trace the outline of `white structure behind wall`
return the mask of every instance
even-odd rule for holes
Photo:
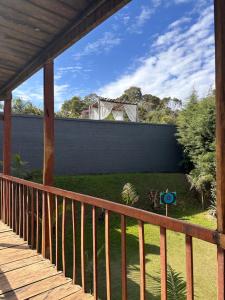
[[[89,111],[89,119],[98,120],[102,120],[106,119],[112,112],[113,118],[117,121],[124,121],[124,114],[125,112],[131,122],[137,122],[138,120],[138,113],[137,104],[129,103],[125,103],[117,101],[105,99],[103,97],[103,100],[99,99],[91,105],[90,104]]]

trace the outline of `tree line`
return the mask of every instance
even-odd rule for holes
[[[125,90],[123,94],[115,100],[119,102],[133,103],[137,103],[138,109],[139,121],[142,122],[154,123],[169,124],[175,124],[178,113],[182,105],[182,101],[180,99],[168,97],[162,98],[149,94],[142,94],[141,88],[135,87],[130,87],[129,89]],[[88,110],[89,106],[98,100],[103,98],[95,94],[91,94],[82,98],[78,96],[75,96],[68,100],[64,101],[59,111],[55,113],[56,116],[66,118],[82,118],[82,111]],[[25,101],[19,98],[13,99],[12,111],[15,113],[20,114],[43,115],[43,110],[33,104],[29,101]],[[112,114],[109,118],[112,118]]]

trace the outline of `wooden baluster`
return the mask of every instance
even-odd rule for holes
[[[30,190],[28,186],[26,190],[27,191],[26,198],[26,235],[29,246],[31,242],[30,229],[29,218],[29,214],[30,200],[29,202]]]
[[[81,203],[81,275],[82,289],[84,293],[86,290],[85,273],[85,204],[83,203]]]
[[[11,228],[12,228],[12,224],[13,214],[13,205],[12,190],[12,183],[10,180],[9,184],[10,194],[10,216],[9,223]]]
[[[23,194],[22,196],[23,200],[23,209],[22,214],[23,212],[23,237],[25,241],[26,239],[26,200],[25,196],[26,192],[25,193],[26,189],[26,188],[23,184],[23,190],[22,188]]]
[[[12,181],[11,185],[11,189],[12,205],[12,215],[11,226],[14,232],[15,230],[15,197],[14,188],[14,184]]]
[[[75,285],[76,281],[76,205],[75,201],[72,201],[72,217],[73,233],[73,282]]]
[[[10,221],[9,223],[10,217],[10,191],[9,182],[7,179],[7,206],[8,204],[7,211],[7,224],[9,227]]]
[[[51,264],[53,261],[53,254],[52,249],[53,251],[52,246],[53,243],[52,238],[52,216],[53,210],[51,209],[52,205],[53,197],[48,192],[47,196],[48,206],[48,217],[49,233],[49,251]]]
[[[10,181],[7,182],[8,198],[8,217],[7,222],[8,226],[10,226],[11,218],[11,192]]]
[[[35,246],[35,242],[34,235],[35,237],[34,229],[35,231],[34,224],[34,190],[35,189],[31,188],[31,246],[33,250]]]
[[[3,213],[3,201],[4,197],[3,182],[3,178],[1,181],[1,220],[3,221],[4,214]]]
[[[111,278],[110,261],[110,228],[109,211],[107,210],[105,210],[105,250],[106,268],[106,284],[107,300],[110,300],[111,298]]]
[[[41,227],[42,225],[42,247],[41,252],[43,257],[46,258],[47,258],[46,247],[46,233],[47,235],[46,230],[46,223],[47,219],[46,212],[47,212],[46,205],[47,205],[46,200],[46,195],[44,191],[42,191],[42,222]]]
[[[1,220],[4,221],[4,179],[2,179],[1,184]]]
[[[18,203],[19,199],[18,184],[16,182],[15,187],[15,231],[18,236],[19,232],[19,215],[18,217],[19,211],[19,207]]]
[[[92,226],[93,244],[93,291],[94,299],[97,300],[98,298],[98,284],[97,267],[97,237],[96,220],[96,207],[93,206],[92,209]]]
[[[8,197],[7,184],[7,180],[5,180],[5,222],[7,225],[8,211]]]
[[[6,193],[5,191],[6,197],[6,207],[5,220],[6,225],[8,222],[8,204],[9,206],[8,197],[8,182],[6,179],[5,183],[5,187]]]
[[[8,222],[7,221],[7,188],[6,184],[7,186],[7,182],[8,181],[4,180],[4,211],[5,209],[4,214],[4,223]]]
[[[19,183],[19,234],[21,238],[22,236],[22,231],[23,233],[22,228],[22,208],[23,210],[22,205],[22,187]]]
[[[122,274],[121,272],[122,284],[122,300],[126,300],[127,298],[127,273],[126,256],[126,217],[123,215],[121,215],[121,268]]]
[[[63,203],[62,220],[62,260],[63,274],[66,275],[66,252],[65,254],[66,248],[66,199],[67,198],[63,197]]]
[[[2,221],[2,198],[3,194],[2,187],[2,181],[3,181],[1,177],[0,184],[0,192],[1,190],[0,199],[0,218]]]
[[[39,192],[40,191],[36,190],[36,249],[38,253],[39,251]]]
[[[4,199],[4,191],[3,184],[4,180],[2,178],[1,185],[1,219],[3,222],[4,218],[4,207],[3,203]]]
[[[188,235],[186,235],[186,272],[187,290],[187,300],[193,300],[194,298],[194,290],[193,273],[193,252],[192,241],[192,237]]]
[[[4,223],[5,221],[5,181],[3,178],[3,197],[2,201],[3,199],[2,206],[2,218]]]
[[[58,239],[59,227],[58,214],[59,214],[58,210],[59,210],[58,198],[59,197],[55,196],[55,219],[56,217],[55,224],[55,233],[56,237],[55,248],[55,263],[57,271],[59,267],[59,265],[58,244]]]
[[[8,217],[8,183],[6,179],[5,181],[5,222],[7,225]]]
[[[140,300],[145,300],[145,284],[146,286],[145,277],[145,251],[144,246],[145,248],[144,235],[144,225],[142,221],[138,221],[139,242],[139,247],[140,265]]]
[[[160,227],[160,253],[161,271],[161,299],[163,300],[167,300],[167,243],[166,228],[162,227]]]
[[[4,180],[4,223],[6,223],[7,209],[7,195],[6,184],[6,180]]]

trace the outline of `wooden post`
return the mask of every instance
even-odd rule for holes
[[[218,231],[221,233],[225,233],[225,0],[215,0],[215,31],[216,53],[216,155],[217,169],[216,173],[217,198],[217,221]],[[225,282],[224,278],[225,274],[225,255],[224,250],[218,247],[218,300],[225,300],[225,293],[224,286]]]
[[[10,174],[11,162],[11,111],[12,97],[11,93],[5,97],[4,106],[4,112],[3,133],[3,174],[9,175]],[[5,182],[3,182],[3,214],[2,218],[5,223],[7,223],[9,203],[9,193],[8,184]]]
[[[11,111],[12,97],[11,92],[7,98],[6,100],[5,98],[4,105],[4,115],[3,134],[3,173],[7,175],[11,174],[10,173],[11,157]]]
[[[44,66],[44,150],[43,173],[43,185],[53,185],[54,158],[54,64],[52,60],[49,60]],[[43,256],[49,258],[49,228],[48,217],[49,213],[48,210],[50,210],[50,213],[53,213],[52,204],[53,206],[52,199],[49,200],[50,205],[49,207],[46,195],[44,195],[43,200],[43,207],[42,212],[43,210],[42,229],[42,252]]]

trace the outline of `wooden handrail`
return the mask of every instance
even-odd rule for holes
[[[195,238],[220,246],[219,249],[225,249],[225,235],[209,229],[183,221],[160,215],[103,199],[33,182],[0,173],[0,213],[2,220],[10,226],[34,248],[40,253],[40,242],[42,242],[42,247],[41,251],[44,256],[50,258],[51,262],[55,264],[57,269],[62,270],[65,276],[67,276],[67,263],[68,261],[66,253],[66,231],[68,213],[71,213],[71,221],[73,234],[72,253],[73,258],[72,271],[73,284],[77,283],[77,266],[76,261],[78,253],[77,252],[76,241],[78,227],[76,222],[80,222],[80,273],[83,292],[88,289],[86,267],[89,263],[86,259],[86,251],[88,247],[85,242],[86,215],[87,213],[86,207],[91,206],[92,210],[92,227],[93,281],[92,285],[94,299],[98,300],[98,274],[97,235],[96,212],[97,208],[104,209],[105,223],[105,245],[106,299],[110,300],[112,296],[110,240],[110,217],[111,213],[115,213],[119,215],[121,219],[121,288],[122,300],[127,300],[128,295],[127,276],[126,241],[126,216],[137,220],[138,230],[140,273],[140,300],[146,300],[146,277],[145,232],[144,228],[146,223],[159,226],[160,230],[160,252],[161,274],[161,299],[167,300],[167,230],[178,232],[184,234],[186,238],[186,268],[187,290],[187,299],[193,300],[194,296],[193,254],[192,239]],[[75,208],[78,201],[81,205],[80,218],[77,219],[78,210]],[[49,223],[46,228],[44,215],[47,211]],[[46,235],[48,239],[49,248],[45,247]],[[59,243],[61,239],[61,253]]]
[[[141,221],[147,223],[154,225],[163,227],[169,230],[182,233],[207,242],[219,245],[225,249],[225,236],[221,234],[215,230],[211,230],[201,226],[193,224],[180,220],[168,217],[136,208],[117,203],[103,199],[70,191],[65,190],[58,188],[37,183],[14,177],[8,175],[0,174],[0,178],[4,179],[42,191],[49,193],[72,200],[97,207],[122,215],[136,219]]]

